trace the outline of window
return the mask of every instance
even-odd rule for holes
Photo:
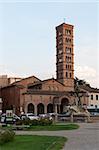
[[[61,35],[63,34],[60,32],[58,32],[59,37]]]
[[[68,78],[68,73],[66,71],[66,78]]]
[[[59,44],[62,44],[62,39],[60,39],[59,42]]]
[[[91,95],[91,100],[93,100],[93,95]]]
[[[71,48],[67,47],[66,48],[66,53],[71,53]]]
[[[62,52],[62,50],[60,48],[58,52],[60,55]]]
[[[98,95],[96,95],[96,100],[98,100]]]
[[[49,85],[49,90],[51,90],[51,87]]]
[[[65,32],[66,35],[71,35],[71,30],[66,29]]]
[[[60,88],[56,87],[56,91],[60,90],[58,89]]]
[[[66,43],[71,43],[71,39],[70,38],[66,38]]]
[[[70,74],[70,79],[71,77],[71,72]]]
[[[59,62],[62,62],[62,59],[60,57]]]
[[[67,70],[67,66],[66,64],[66,68]]]

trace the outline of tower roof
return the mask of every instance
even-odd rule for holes
[[[55,27],[57,28],[63,26],[71,26],[73,29],[74,26],[70,24],[63,23]]]

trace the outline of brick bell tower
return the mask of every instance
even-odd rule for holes
[[[74,88],[74,53],[73,36],[73,25],[69,25],[69,24],[64,23],[56,27],[56,76],[57,80],[66,86],[66,90],[68,91],[72,91]]]

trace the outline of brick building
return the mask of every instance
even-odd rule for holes
[[[32,112],[36,114],[56,112],[61,113],[66,109],[66,106],[71,105],[75,102],[75,98],[73,94],[72,96],[72,91],[74,91],[74,53],[73,34],[73,26],[68,24],[64,23],[56,27],[56,79],[52,78],[51,79],[43,80],[43,81],[34,76],[23,79],[8,86],[1,88],[1,94],[3,101],[3,111],[4,111],[9,108],[9,107],[13,109],[14,112],[18,114],[22,112]],[[84,103],[88,104],[88,97],[84,97],[84,102],[82,99],[82,104]]]

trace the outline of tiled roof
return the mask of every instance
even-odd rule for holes
[[[88,86],[84,85],[80,85],[80,88],[85,90],[89,92],[98,93],[99,93],[99,89]]]

